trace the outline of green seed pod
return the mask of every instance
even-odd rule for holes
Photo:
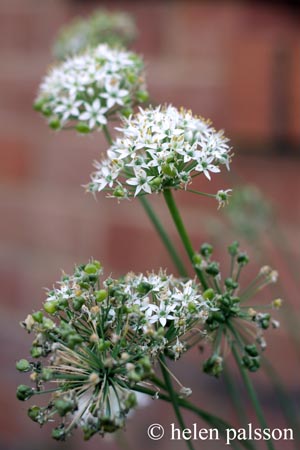
[[[104,289],[102,289],[98,291],[95,291],[95,298],[96,302],[100,303],[104,301],[107,297],[107,291]]]
[[[25,359],[20,359],[16,364],[16,369],[20,371],[21,372],[26,372],[30,370],[31,368],[31,366],[29,362]]]
[[[54,406],[61,417],[65,416],[67,413],[73,411],[75,406],[74,402],[71,400],[61,399],[59,399],[54,402]]]
[[[85,299],[82,297],[75,297],[72,301],[72,305],[74,310],[77,311],[81,310],[82,305],[85,303]]]
[[[24,385],[19,385],[17,389],[16,395],[17,397],[20,401],[25,401],[31,398],[34,393],[33,389],[31,387]]]
[[[230,290],[234,290],[238,288],[239,284],[236,282],[231,278],[226,278],[225,281],[225,286]]]
[[[49,314],[54,314],[58,309],[58,301],[56,300],[52,300],[50,301],[46,301],[43,306],[45,311]]]
[[[249,356],[250,355],[252,357],[257,357],[259,354],[257,348],[255,344],[250,344],[245,346],[245,350]]]
[[[212,300],[214,298],[215,294],[214,290],[211,288],[208,289],[203,292],[203,298],[208,300]]]
[[[91,274],[96,274],[98,270],[97,266],[93,263],[89,263],[85,266],[84,270],[86,273]]]
[[[31,349],[30,353],[33,358],[38,358],[42,356],[43,354],[43,348],[41,347],[35,346],[34,345]]]
[[[137,405],[137,399],[135,393],[131,392],[128,396],[125,401],[125,407],[129,410],[133,408]]]
[[[61,441],[65,440],[66,437],[65,430],[66,429],[62,428],[59,427],[52,430],[52,436],[55,440],[59,440]]]
[[[37,406],[33,406],[28,409],[27,413],[29,417],[29,418],[35,422],[39,422],[39,420],[41,413],[41,408]]]

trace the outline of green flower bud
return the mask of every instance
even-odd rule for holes
[[[202,261],[202,259],[199,253],[195,253],[193,256],[193,263],[196,267],[196,265],[200,265]]]
[[[81,122],[77,124],[75,128],[77,129],[75,130],[82,134],[87,134],[91,131],[89,127],[86,123]]]
[[[172,164],[168,164],[166,163],[162,165],[162,172],[170,177],[174,177],[176,174],[176,170]]]
[[[72,300],[72,304],[73,308],[75,311],[79,311],[84,303],[85,303],[85,299],[82,297],[76,297]]]
[[[257,348],[255,344],[250,344],[245,346],[245,350],[248,354],[249,356],[253,357],[257,357],[259,354]]]
[[[121,115],[125,117],[126,118],[130,117],[133,113],[133,109],[129,107],[125,108],[124,107],[121,111]]]
[[[156,188],[160,188],[162,183],[162,181],[161,177],[157,176],[159,177],[156,177],[149,182],[151,183],[149,183],[151,187]]]
[[[42,323],[43,319],[43,313],[40,311],[39,311],[32,313],[32,316],[35,322]]]
[[[209,358],[204,362],[203,367],[203,371],[208,374],[214,376],[218,378],[223,371],[223,358],[217,355],[213,355],[213,356]]]
[[[26,372],[30,370],[31,368],[31,366],[29,362],[25,359],[20,359],[16,364],[16,369],[22,372]]]
[[[125,197],[125,193],[124,189],[120,186],[117,186],[113,192],[113,196],[118,198],[122,198]]]
[[[135,393],[131,392],[128,396],[125,401],[125,407],[129,410],[135,407],[136,407],[137,403],[137,399]]]
[[[220,271],[219,268],[219,264],[216,262],[211,262],[206,268],[205,270],[207,274],[208,274],[215,277],[216,276],[218,275]]]
[[[45,381],[49,381],[53,379],[53,371],[50,369],[43,368],[41,375],[42,379]]]
[[[84,272],[86,272],[88,274],[96,274],[101,267],[101,265],[99,266],[100,262],[99,264],[97,261],[92,262],[94,263],[88,263],[84,268]]]
[[[210,257],[212,255],[213,249],[212,245],[211,245],[207,243],[203,243],[201,246],[200,251],[201,255],[205,257],[206,258]]]
[[[43,107],[45,103],[45,100],[43,99],[40,99],[36,100],[33,104],[33,109],[38,112],[42,112]]]
[[[50,301],[46,301],[43,306],[45,311],[50,314],[54,314],[58,309],[58,303],[60,303],[56,300],[52,300]]]
[[[96,302],[100,303],[104,301],[107,297],[108,294],[106,290],[104,289],[102,289],[98,291],[95,291],[95,298]]]
[[[147,91],[137,91],[136,94],[136,99],[140,102],[142,103],[148,101],[149,99],[149,95]]]
[[[45,317],[43,319],[43,324],[44,328],[48,330],[54,328],[55,326],[54,322],[50,319]]]
[[[214,290],[212,288],[208,288],[210,289],[205,290],[202,295],[203,295],[203,298],[207,300],[212,300],[214,298],[215,294]]]
[[[238,258],[237,256],[237,261],[239,265],[244,266],[249,263],[249,258],[247,254],[245,253],[239,253]]]
[[[32,357],[34,358],[38,358],[43,355],[43,348],[41,347],[34,346],[32,347],[30,352]]]
[[[61,128],[61,123],[59,119],[57,118],[52,118],[49,122],[50,129],[51,127],[53,130],[57,130]]]
[[[237,241],[235,241],[230,245],[228,247],[228,251],[231,256],[236,256],[238,252],[239,244]]]
[[[238,288],[239,284],[236,282],[231,278],[226,278],[225,281],[225,286],[230,290],[234,290]]]
[[[98,348],[100,352],[105,351],[109,349],[111,345],[111,342],[107,340],[100,339],[98,344]]]
[[[19,400],[21,401],[25,401],[29,399],[34,395],[34,391],[31,387],[24,385],[19,385],[17,389],[16,395]]]
[[[65,440],[66,435],[65,434],[65,429],[59,427],[52,430],[52,436],[55,440],[59,440],[61,441]]]

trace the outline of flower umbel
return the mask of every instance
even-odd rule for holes
[[[117,45],[126,46],[134,40],[137,33],[136,26],[132,17],[128,14],[124,12],[115,12],[107,11],[103,9],[99,9],[93,13],[90,17],[83,19],[77,18],[61,29],[53,47],[53,52],[56,58],[61,59],[80,53],[88,48],[92,48],[102,43],[106,43],[110,45]]]
[[[38,311],[28,316],[22,324],[27,331],[36,334],[31,349],[32,362],[22,359],[16,364],[19,371],[31,373],[30,379],[35,383],[34,387],[20,385],[17,391],[17,397],[24,401],[35,395],[51,393],[50,402],[45,407],[31,406],[28,411],[29,417],[41,425],[58,417],[62,418],[61,423],[54,429],[52,434],[55,439],[64,440],[77,426],[83,429],[85,440],[97,433],[103,434],[123,427],[128,413],[137,403],[134,392],[135,386],[151,379],[155,362],[163,352],[173,359],[178,359],[186,349],[189,339],[189,331],[193,328],[202,326],[209,314],[210,302],[203,299],[197,284],[191,280],[184,282],[162,272],[136,275],[131,273],[118,280],[108,278],[100,284],[102,269],[99,262],[92,260],[89,264],[75,267],[73,276],[63,275],[59,286],[48,292],[42,311]]]
[[[260,352],[266,348],[266,342],[262,333],[271,326],[278,329],[279,322],[271,317],[270,312],[261,312],[260,309],[266,310],[281,306],[282,301],[277,299],[267,305],[255,306],[243,304],[254,297],[266,286],[277,281],[278,273],[266,265],[261,269],[255,279],[243,290],[240,283],[240,276],[243,269],[249,262],[248,254],[239,251],[239,244],[235,242],[228,247],[228,251],[231,257],[231,268],[229,276],[221,283],[221,273],[218,262],[210,260],[214,249],[208,244],[203,244],[201,248],[198,262],[204,270],[209,288],[203,292],[203,297],[210,300],[216,310],[211,310],[206,321],[207,333],[213,340],[213,354],[204,363],[203,368],[205,372],[217,377],[223,372],[223,363],[222,348],[225,341],[229,347],[236,346],[242,365],[251,372],[257,371],[260,366]]]
[[[140,112],[124,120],[123,128],[117,128],[120,133],[108,151],[106,159],[95,163],[96,170],[92,175],[88,190],[94,192],[105,190],[115,197],[129,197],[156,192],[171,188],[180,189],[186,189],[191,182],[193,177],[202,173],[210,180],[211,174],[220,172],[220,166],[224,165],[229,169],[231,155],[228,140],[221,131],[216,131],[209,122],[199,117],[193,116],[191,112],[184,109],[178,109],[170,105],[169,106],[144,109],[140,108]],[[224,191],[227,196],[229,191]]]
[[[49,118],[49,124],[52,128],[57,129],[74,126],[80,133],[89,132],[102,126],[117,113],[129,114],[134,105],[144,101],[147,96],[143,74],[143,62],[141,58],[132,52],[110,48],[105,43],[81,55],[69,58],[63,63],[51,69],[41,85],[35,106],[43,115]]]

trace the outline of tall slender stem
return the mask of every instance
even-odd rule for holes
[[[164,245],[176,267],[181,277],[187,277],[187,272],[181,259],[178,254],[167,233],[154,211],[147,199],[143,196],[139,197],[140,201],[150,220],[154,226],[160,237]]]
[[[172,381],[169,373],[166,367],[166,363],[165,359],[163,355],[161,355],[160,358],[160,365],[162,373],[166,386],[168,392],[170,396],[171,402],[180,427],[182,432],[186,427],[180,409],[178,402],[178,399],[175,391],[173,387]],[[186,444],[189,449],[193,450],[193,446],[191,440],[185,440]]]
[[[157,232],[178,271],[179,275],[183,277],[187,277],[187,272],[181,259],[178,253],[170,239],[168,234],[162,224],[158,218],[151,205],[148,201],[144,196],[140,196],[139,199],[145,211]],[[104,134],[109,145],[111,145],[113,141],[107,126],[104,124],[103,129]]]
[[[258,420],[262,428],[263,429],[268,428],[268,426],[261,406],[255,390],[251,380],[246,369],[241,362],[239,354],[236,348],[235,341],[232,346],[232,352],[242,377],[245,386],[254,409]],[[239,342],[239,336],[237,332],[233,326],[229,323],[228,325],[231,331],[237,342]],[[275,450],[271,440],[265,442],[269,450]]]
[[[174,198],[170,189],[166,189],[164,192],[164,197],[173,220],[181,239],[188,256],[194,268],[194,263],[193,259],[195,253],[191,242],[186,230],[178,209],[175,202]],[[201,269],[195,268],[195,271],[204,289],[207,289],[208,287],[205,277]]]

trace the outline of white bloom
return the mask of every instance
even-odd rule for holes
[[[58,121],[60,127],[74,125],[80,131],[84,129],[83,125],[88,125],[88,129],[91,131],[105,124],[109,115],[121,111],[126,105],[127,109],[139,102],[138,93],[145,90],[143,75],[143,62],[138,56],[131,52],[111,48],[103,44],[78,56],[72,57],[51,70],[41,84],[35,105],[37,109],[52,120]]]
[[[105,114],[107,110],[101,106],[100,100],[99,99],[95,99],[93,103],[91,105],[87,103],[84,104],[85,110],[79,117],[80,120],[88,122],[89,128],[91,129],[95,127],[95,125],[105,125],[107,122],[107,118],[106,120]]]
[[[145,109],[140,108],[139,113],[124,120],[124,126],[117,129],[120,133],[107,152],[108,158],[111,162],[110,166],[122,160],[122,168],[111,189],[112,193],[117,186],[133,186],[128,191],[128,196],[136,196],[143,193],[161,192],[165,189],[175,188],[180,189],[186,189],[191,182],[193,177],[202,173],[210,180],[211,174],[220,172],[220,166],[224,165],[229,169],[230,157],[230,148],[228,144],[228,139],[224,137],[223,132],[217,132],[208,122],[201,118],[193,116],[190,112],[183,109],[179,110],[172,106],[160,107]],[[92,175],[92,182],[88,188],[92,191],[101,191],[103,184],[101,180],[101,162]],[[110,95],[106,92],[105,96],[109,101]]]

